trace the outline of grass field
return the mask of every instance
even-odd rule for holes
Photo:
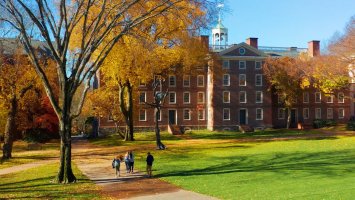
[[[73,168],[75,174],[78,179],[78,184],[57,184],[51,183],[55,176],[58,169],[58,164],[50,164],[16,173],[4,175],[0,176],[0,199],[100,199],[99,188],[90,181],[86,179],[74,165]]]
[[[41,144],[42,149],[38,150],[28,150],[27,147],[28,143],[23,141],[15,141],[14,144],[12,153],[13,159],[7,160],[0,162],[0,169],[11,167],[16,165],[29,163],[38,161],[43,160],[59,158],[59,141],[55,141],[49,142],[45,144]]]
[[[204,131],[190,133],[180,138],[163,134],[163,138],[170,138],[165,143],[169,148],[164,151],[151,150],[152,154],[155,156],[154,175],[168,181],[185,189],[217,197],[223,199],[352,199],[355,195],[355,137],[343,136],[311,137],[318,132],[280,131],[269,130],[246,135],[232,132],[219,132],[214,134]],[[136,134],[136,138],[145,150],[136,152],[136,165],[143,170],[147,143],[154,144],[152,133]],[[93,141],[94,143],[107,146],[113,145],[112,138]],[[285,137],[291,140],[278,140]],[[295,136],[308,136],[298,138]]]

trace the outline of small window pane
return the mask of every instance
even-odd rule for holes
[[[223,94],[223,102],[226,103],[230,103],[230,92],[228,91],[224,91]]]
[[[230,120],[230,109],[228,108],[224,108],[223,111],[223,120]]]
[[[188,109],[184,109],[184,120],[190,120],[191,118],[191,111]]]
[[[258,86],[262,86],[262,75],[260,74],[256,74],[255,79],[255,85]]]
[[[246,61],[239,61],[239,69],[246,69]]]
[[[172,75],[170,76],[169,77],[169,86],[171,87],[175,87],[176,85],[176,76]]]
[[[246,103],[247,101],[246,96],[246,92],[244,91],[240,91],[239,95],[239,99],[240,103]]]
[[[184,92],[183,97],[185,105],[186,104],[190,103],[190,93],[188,92]]]
[[[197,103],[204,103],[204,97],[205,99],[204,95],[204,92],[198,92],[198,96]]]
[[[262,120],[263,118],[263,109],[259,108],[257,108],[256,111],[256,120]]]
[[[239,77],[239,86],[246,86],[246,75],[244,74],[240,74]]]
[[[174,92],[169,92],[169,103],[171,104],[176,103],[176,93]]]
[[[255,69],[261,69],[261,62],[260,61],[256,61],[255,64]]]
[[[197,86],[199,87],[203,87],[204,85],[204,76],[202,75],[198,75],[197,78]]]
[[[263,95],[262,91],[256,91],[256,103],[262,103],[263,101]]]
[[[230,86],[230,75],[228,74],[224,74],[223,77],[223,86]]]
[[[183,86],[186,87],[190,87],[190,75],[184,75],[183,78]]]
[[[338,113],[338,118],[340,119],[344,118],[345,114],[345,110],[343,108],[339,108]]]
[[[145,109],[141,109],[140,111],[139,109],[139,121],[146,121],[146,110]]]
[[[230,64],[229,60],[224,60],[223,63],[223,68],[225,69],[229,69],[230,68]]]
[[[321,101],[321,93],[320,92],[316,92],[315,95],[315,101],[316,103],[320,103]]]
[[[338,103],[344,103],[344,93],[339,93],[338,96]]]
[[[205,118],[205,110],[203,109],[199,109],[198,112],[198,120],[204,120]]]

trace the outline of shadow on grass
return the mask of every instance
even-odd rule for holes
[[[349,150],[349,151],[344,150],[344,151],[309,153],[294,153],[290,154],[280,153],[276,154],[272,157],[266,155],[260,154],[252,157],[248,156],[238,156],[222,158],[218,159],[219,164],[201,168],[189,169],[163,173],[155,175],[159,178],[177,176],[214,175],[247,172],[259,173],[266,172],[270,172],[287,175],[288,174],[292,174],[296,172],[302,172],[304,176],[320,175],[326,177],[332,177],[350,175],[355,172],[355,152]],[[176,169],[182,169],[177,167]]]

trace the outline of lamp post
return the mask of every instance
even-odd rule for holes
[[[157,75],[159,76],[155,76],[152,84],[154,96],[154,102],[150,103],[145,102],[145,104],[153,108],[154,108],[155,114],[155,127],[156,141],[157,149],[162,150],[163,150],[166,148],[164,144],[161,141],[160,134],[159,121],[159,117],[161,110],[161,108],[168,93],[168,91],[164,92],[162,92],[162,84],[165,80],[162,78],[160,74]],[[157,91],[158,89],[158,85],[159,87],[159,91]]]

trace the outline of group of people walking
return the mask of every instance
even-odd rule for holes
[[[123,162],[125,163],[126,167],[126,173],[133,173],[134,171],[134,155],[132,151],[127,151],[124,157],[121,155],[116,156],[113,160],[112,163],[112,167],[115,168],[116,176],[117,178],[120,177],[120,163]],[[154,157],[148,151],[146,161],[147,162],[147,166],[146,168],[148,177],[151,177],[152,175],[152,167],[154,159]]]

